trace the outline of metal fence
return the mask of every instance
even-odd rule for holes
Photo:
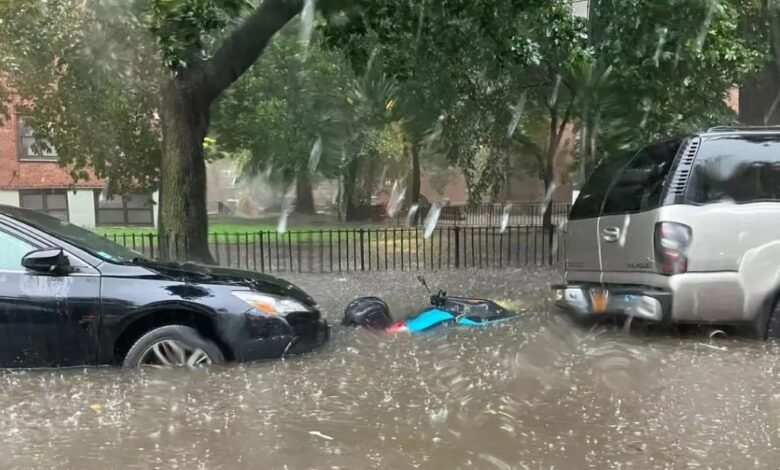
[[[403,270],[431,270],[514,267],[557,264],[565,258],[563,239],[563,232],[554,227],[546,229],[540,227],[510,226],[502,230],[497,227],[445,227],[436,227],[426,238],[424,228],[343,229],[337,230],[237,233],[224,234],[212,233],[208,236],[210,249],[218,265],[264,272],[292,272],[315,273]],[[115,242],[154,258],[160,257],[160,243],[171,248],[170,257],[181,260],[187,246],[187,240],[183,238],[165,239],[155,234],[115,234],[108,237]]]
[[[506,203],[483,203],[475,206],[459,205],[443,206],[438,221],[439,225],[450,226],[499,227],[503,225],[519,227],[524,226],[543,226],[544,204],[523,202]],[[550,208],[552,224],[561,227],[566,225],[571,207],[569,203],[553,203]],[[390,219],[391,224],[396,226],[408,225],[409,212],[402,212]],[[423,220],[431,206],[421,206],[418,211],[419,220]]]

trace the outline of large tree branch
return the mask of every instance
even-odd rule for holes
[[[217,97],[251,67],[262,53],[274,35],[300,12],[303,6],[303,0],[263,0],[253,13],[242,22],[223,42],[213,57],[207,64],[206,74],[208,98],[210,102]]]

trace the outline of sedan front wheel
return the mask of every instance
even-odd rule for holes
[[[153,329],[139,338],[128,352],[123,362],[123,367],[129,369],[143,367],[153,367],[157,368],[178,367],[197,368],[223,362],[224,358],[219,348],[212,342],[204,338],[192,327],[180,325],[169,325]]]

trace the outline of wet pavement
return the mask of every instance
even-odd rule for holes
[[[0,450],[4,469],[27,468],[104,469],[108,468],[267,469],[437,469],[776,468],[780,457],[780,385],[777,380],[779,346],[737,339],[711,343],[704,337],[627,333],[619,328],[582,328],[549,313],[549,283],[560,280],[560,273],[541,270],[492,272],[480,271],[429,275],[429,283],[452,293],[494,297],[523,313],[517,321],[485,329],[452,329],[425,336],[381,339],[364,332],[335,329],[332,341],[319,352],[286,360],[218,368],[195,372],[125,373],[112,369],[0,374]],[[383,295],[399,317],[424,304],[428,298],[411,273],[393,273],[341,276],[299,276],[291,278],[314,295],[336,323],[346,302],[359,295]]]

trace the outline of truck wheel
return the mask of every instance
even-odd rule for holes
[[[196,368],[224,362],[224,357],[218,347],[212,342],[204,338],[192,327],[181,325],[168,325],[153,329],[141,336],[129,350],[123,362],[123,367],[127,369],[133,369],[146,366],[162,368],[169,367],[183,367]]]
[[[768,318],[764,317],[763,324],[764,322],[763,334],[762,339],[768,339],[780,338],[780,300],[777,300],[769,314]],[[759,327],[762,321],[759,321]]]

